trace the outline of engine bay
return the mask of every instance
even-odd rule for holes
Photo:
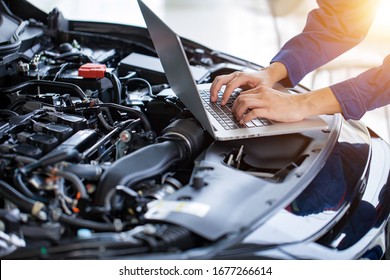
[[[146,31],[137,27],[124,27],[115,34],[106,35],[104,23],[93,27],[101,32],[97,35],[87,31],[92,27],[87,23],[70,23],[63,19],[60,11],[54,10],[45,23],[32,20],[20,20],[11,13],[2,13],[2,20],[14,30],[0,47],[0,149],[1,219],[0,256],[10,258],[107,258],[136,256],[165,252],[176,253],[221,243],[221,250],[236,238],[244,238],[246,233],[292,201],[316,174],[308,169],[319,169],[327,155],[320,152],[334,134],[323,131],[220,143],[213,140],[170,89]],[[186,54],[199,84],[211,82],[215,76],[240,70],[259,70],[260,66],[208,49],[185,39]],[[286,150],[285,142],[291,143]]]

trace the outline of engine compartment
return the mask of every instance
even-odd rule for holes
[[[214,141],[170,89],[147,32],[144,28],[85,22],[68,22],[56,8],[44,20],[38,12],[35,16],[43,21],[20,18],[2,7],[2,29],[11,30],[0,46],[0,257],[11,259],[147,258],[165,255],[175,258],[210,258],[237,243],[279,211],[287,207],[310,183],[320,171],[331,153],[339,135],[341,120],[328,116],[329,130],[223,142]],[[261,66],[212,50],[183,38],[185,51],[198,84],[211,82],[217,75],[243,70],[259,70]],[[368,154],[364,151],[361,170],[365,166]],[[306,90],[298,86],[293,90]],[[326,222],[328,230],[332,223]]]
[[[186,228],[167,223],[148,224],[145,214],[151,201],[163,199],[189,184],[195,158],[213,141],[176,97],[163,91],[169,87],[153,48],[144,29],[124,27],[127,38],[77,31],[77,26],[63,31],[61,27],[68,24],[59,11],[53,10],[45,23],[34,20],[22,20],[9,11],[2,11],[3,29],[11,32],[1,47],[0,83],[1,99],[0,119],[1,227],[2,232],[0,256],[12,258],[78,258],[69,250],[78,243],[89,248],[87,255],[80,251],[80,257],[120,256],[122,248],[135,252],[182,250],[198,246],[208,242]],[[189,60],[198,74],[198,83],[209,82],[214,75],[246,68],[248,63],[236,64],[208,53],[207,49],[187,47]],[[101,246],[107,248],[104,254],[99,253]],[[134,55],[143,59],[134,62]]]

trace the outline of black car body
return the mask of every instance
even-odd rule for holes
[[[170,90],[163,72],[152,66],[158,59],[146,28],[106,23],[69,21],[56,9],[47,15],[24,0],[1,1],[0,41],[0,222],[0,256],[5,259],[244,259],[249,258],[290,259],[384,259],[389,246],[390,178],[390,146],[359,121],[346,121],[339,115],[322,116],[329,124],[328,130],[220,142],[214,141]],[[205,73],[196,80],[200,84],[212,81],[216,76],[235,71],[258,70],[261,66],[205,47],[183,38],[186,54],[191,65]],[[299,85],[290,91],[298,94],[307,90]],[[142,58],[137,66],[132,59],[134,54]]]

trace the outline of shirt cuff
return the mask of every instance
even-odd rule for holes
[[[365,106],[360,94],[359,89],[355,86],[354,82],[355,78],[352,78],[336,84],[330,86],[331,89],[339,103],[342,109],[342,113],[345,119],[353,119],[357,120],[361,118],[366,113],[367,109]]]
[[[271,61],[271,63],[275,62],[279,62],[284,64],[287,70],[288,75],[288,79],[281,81],[282,84],[288,84],[288,86],[293,87],[299,83],[304,77],[307,73],[305,71],[303,62],[298,54],[290,50],[281,50]]]

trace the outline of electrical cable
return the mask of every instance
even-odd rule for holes
[[[56,80],[65,70],[66,69],[69,67],[74,66],[79,66],[79,64],[67,62],[65,63],[63,63],[60,68],[55,75],[52,81],[56,81]]]

